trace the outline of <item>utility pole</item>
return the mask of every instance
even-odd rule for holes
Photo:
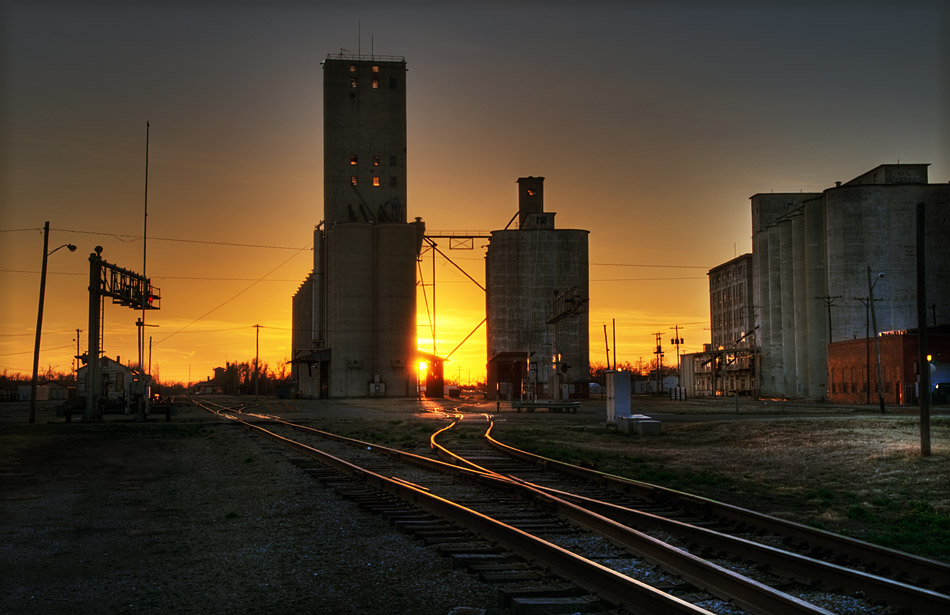
[[[30,402],[29,417],[29,423],[35,423],[38,370],[43,312],[45,296],[45,282],[46,278],[48,257],[49,221],[46,221],[44,228],[44,237],[40,287],[39,296],[39,302],[35,340]]]
[[[611,367],[610,360],[610,349],[608,343],[606,323],[605,322],[603,326],[604,330],[605,345],[606,359],[606,368],[608,371]]]
[[[831,309],[837,299],[843,298],[840,295],[838,296],[820,296],[815,299],[822,300],[827,308],[828,316],[828,343],[832,343],[832,320]]]
[[[76,330],[76,343],[77,347],[76,354],[74,362],[75,367],[74,371],[74,375],[76,379],[76,384],[78,388],[78,372],[80,357],[80,335],[83,330],[84,329],[78,328]]]
[[[862,303],[866,308],[866,392],[866,403],[870,405],[871,377],[870,350],[870,333],[869,329],[870,325],[870,297],[854,297],[854,299]]]
[[[139,331],[138,364],[142,384],[141,413],[143,420],[147,417],[150,397],[150,368],[147,372],[143,370],[144,360],[144,337],[146,322],[146,310],[148,306],[148,301],[141,301],[141,315]],[[145,177],[144,195],[143,236],[143,254],[142,277],[147,275],[146,265],[147,253],[147,222],[148,210],[147,206],[148,188],[149,142],[149,124],[147,120],[146,125]]]
[[[614,351],[613,356],[613,368],[616,372],[617,364],[617,354],[616,331],[616,326],[615,317],[612,320],[612,331]]]
[[[671,339],[671,344],[676,347],[677,357],[677,374],[681,379],[680,368],[681,370],[680,361],[680,346],[684,343],[683,339],[679,337],[679,331],[680,325],[675,326],[670,328],[675,330],[675,337]]]
[[[258,395],[259,369],[259,330],[262,326],[258,324],[252,325],[256,330],[256,343],[255,358],[254,381],[254,389],[255,399]]]
[[[654,352],[656,356],[657,382],[657,395],[662,395],[662,360],[663,354],[661,343],[662,332],[655,332],[656,348]]]
[[[930,421],[931,392],[930,372],[928,358],[928,343],[926,311],[926,269],[925,246],[925,203],[918,203],[916,210],[916,260],[918,328],[918,357],[920,389],[919,399],[920,409],[920,433],[921,455],[926,457],[931,455]]]
[[[42,325],[45,297],[45,290],[48,259],[49,255],[66,246],[69,251],[75,251],[77,246],[70,244],[64,244],[51,251],[48,251],[49,228],[50,222],[46,221],[44,227],[44,238],[39,297],[38,310],[33,362],[29,416],[29,423],[35,423],[36,404],[38,377],[38,370]]]
[[[884,277],[884,273],[879,273],[873,283],[871,279],[871,267],[867,266],[867,274],[869,293],[872,324],[873,328],[877,361],[877,387],[880,406],[880,411],[883,415],[886,412],[884,403],[883,392],[883,375],[880,350],[880,344],[876,319],[876,313],[874,307],[875,300],[873,296],[873,290],[877,282]]]

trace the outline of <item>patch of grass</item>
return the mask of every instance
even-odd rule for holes
[[[917,425],[913,417],[839,417],[777,418],[745,421],[664,423],[662,435],[649,437],[632,436],[603,428],[579,429],[560,423],[500,423],[492,433],[497,440],[544,456],[742,506],[924,556],[950,561],[950,448],[937,444],[931,457],[921,458],[916,447]],[[948,417],[933,417],[932,429],[934,442],[946,441],[950,433]]]

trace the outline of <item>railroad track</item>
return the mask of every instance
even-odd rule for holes
[[[544,602],[599,608],[594,596],[564,596],[582,590],[635,613],[711,612],[726,613],[950,613],[950,598],[941,592],[781,549],[736,534],[761,531],[762,520],[736,522],[740,509],[715,510],[718,503],[700,499],[702,514],[696,515],[696,497],[588,471],[512,449],[492,438],[490,426],[481,446],[452,451],[439,442],[460,425],[458,419],[432,436],[432,448],[444,461],[356,441],[262,415],[251,420],[269,422],[268,430],[248,420],[243,424],[333,468],[333,477],[317,474],[351,497],[365,497],[365,506],[389,517],[397,527],[414,532],[457,562],[469,563],[480,574],[494,572],[500,579],[523,574],[526,580],[546,579],[541,588],[509,592],[509,601]],[[798,527],[791,538],[770,527],[770,540],[803,541]],[[320,450],[287,437],[293,433],[320,439]],[[829,594],[835,594],[833,612],[812,604],[813,599],[830,605]],[[406,462],[426,471],[422,477],[406,469]],[[652,580],[654,588],[624,573]],[[472,496],[472,484],[478,485],[480,495]],[[335,447],[332,453],[326,451],[331,441]],[[494,552],[502,544],[507,553]],[[852,594],[874,600],[853,599]],[[688,505],[672,506],[681,499]]]

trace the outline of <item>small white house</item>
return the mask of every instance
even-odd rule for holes
[[[101,384],[100,399],[121,400],[131,401],[131,388],[133,377],[133,370],[117,361],[105,356],[99,359],[100,378]],[[77,394],[83,397],[86,393],[86,379],[88,371],[88,364],[79,368],[77,375]]]

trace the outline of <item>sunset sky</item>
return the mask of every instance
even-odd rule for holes
[[[217,365],[254,358],[256,324],[260,324],[260,359],[272,368],[290,357],[291,297],[312,266],[312,229],[322,218],[322,59],[341,51],[405,56],[408,68],[408,215],[422,217],[431,232],[502,229],[517,209],[517,177],[545,176],[545,205],[559,228],[589,229],[591,361],[604,362],[604,325],[615,321],[620,362],[650,361],[655,332],[663,332],[667,363],[675,361],[672,326],[680,325],[686,353],[710,342],[707,270],[751,249],[750,195],[760,192],[821,191],[886,162],[928,163],[931,183],[950,181],[950,13],[941,2],[592,2],[380,3],[225,3],[7,2],[0,58],[0,372],[31,372],[44,222],[51,221],[50,249],[71,242],[80,248],[50,256],[40,369],[71,370],[77,328],[86,349],[88,254],[100,244],[106,261],[142,272],[146,121],[150,123],[147,274],[162,291],[161,311],[149,312],[153,372],[163,381],[205,380]],[[436,262],[436,349],[449,353],[484,317],[483,293],[442,259]],[[137,311],[106,305],[104,351],[125,361],[135,359]],[[483,327],[446,364],[447,378],[484,378],[485,332]],[[474,277],[484,281],[484,240],[469,250],[444,250]],[[419,347],[433,350],[428,318],[420,298]],[[433,266],[427,258],[421,269],[429,283]]]

